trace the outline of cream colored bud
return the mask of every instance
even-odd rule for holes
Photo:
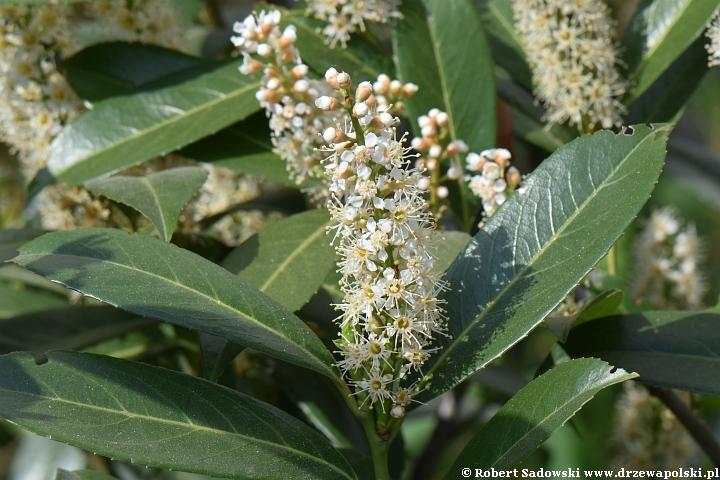
[[[433,158],[439,158],[442,154],[442,147],[439,145],[435,144],[431,146],[429,150],[428,155]]]
[[[429,178],[425,177],[421,177],[418,181],[417,185],[420,190],[427,190],[430,186],[431,182]]]
[[[391,409],[391,415],[395,418],[401,418],[405,416],[405,409],[403,406],[397,405]]]
[[[449,168],[447,172],[447,177],[452,180],[458,180],[462,175],[462,170],[460,166],[453,162]]]
[[[390,85],[389,89],[391,93],[395,95],[399,94],[402,90],[403,86],[401,82],[397,80],[393,80],[390,84]]]
[[[336,110],[340,108],[340,102],[335,98],[327,96],[322,96],[315,101],[315,105],[319,108],[325,111],[332,111]]]
[[[365,102],[372,94],[372,86],[370,82],[364,81],[366,82],[361,82],[358,86],[356,90],[355,96],[356,98],[356,102]]]
[[[429,170],[433,171],[437,169],[438,165],[438,164],[437,160],[433,158],[430,158],[426,160],[426,166]]]
[[[513,188],[515,188],[521,183],[522,179],[518,169],[512,166],[507,169],[506,178],[507,184]]]
[[[345,89],[349,89],[352,83],[352,81],[350,75],[345,72],[341,72],[336,77],[338,84],[339,87]]]
[[[386,112],[384,112],[379,115],[378,116],[380,121],[385,127],[389,127],[395,124],[397,119],[390,114]]]
[[[409,98],[413,96],[418,90],[419,88],[416,84],[410,83],[406,83],[402,88],[402,93],[405,98]]]
[[[331,67],[326,71],[325,78],[328,84],[331,88],[336,89],[338,88],[338,80],[337,82],[338,73],[336,69]]]
[[[279,79],[275,78],[270,78],[267,82],[266,87],[269,89],[274,90],[278,90],[281,86],[282,85]]]
[[[303,93],[308,91],[309,87],[309,83],[306,79],[303,79],[296,81],[293,86],[293,90],[298,93]]]
[[[377,99],[374,95],[370,95],[365,101],[366,105],[371,109],[377,105]]]
[[[428,115],[431,119],[435,120],[438,114],[442,112],[439,109],[435,108],[434,108],[429,111]]]
[[[294,67],[291,71],[291,75],[296,79],[300,79],[306,76],[308,72],[308,68],[307,66],[303,64],[299,64]]]
[[[273,50],[271,46],[265,43],[264,43],[257,45],[257,54],[263,57],[268,57],[272,55]]]
[[[439,186],[436,191],[436,194],[438,198],[443,199],[447,198],[449,194],[449,190],[444,186]]]
[[[421,128],[421,132],[423,137],[434,137],[436,133],[436,131],[434,125],[430,124],[427,125]]]
[[[323,133],[323,138],[327,143],[331,143],[335,137],[335,128],[331,127],[328,127]]]
[[[460,149],[458,147],[455,143],[456,142],[452,142],[448,145],[446,150],[448,155],[452,156],[456,155],[460,153]]]
[[[436,118],[437,125],[443,127],[447,127],[449,123],[449,117],[447,113],[445,112],[439,112]]]
[[[377,81],[373,85],[373,90],[376,95],[384,95],[388,92],[390,85],[390,78],[384,74],[379,75]]]
[[[368,114],[368,108],[366,104],[361,102],[360,103],[356,103],[353,108],[353,114],[354,116],[359,118],[364,117]]]

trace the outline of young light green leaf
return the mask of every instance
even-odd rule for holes
[[[686,390],[708,395],[720,395],[720,334],[718,329],[720,314],[712,312],[649,311],[640,313],[609,317],[590,321],[572,329],[564,348],[573,357],[595,356],[626,369],[639,372],[641,381],[658,386]]]
[[[169,241],[175,229],[180,212],[190,199],[195,196],[207,178],[208,171],[201,167],[180,167],[149,174],[143,177],[123,176],[96,179],[86,182],[85,187],[94,192],[121,203],[131,206],[147,217],[157,229],[163,239]]]
[[[49,353],[47,364],[36,365],[31,355],[22,352],[0,357],[0,416],[35,433],[109,457],[128,459],[137,464],[236,479],[252,478],[274,480],[278,478],[317,479],[354,479],[355,475],[339,453],[321,436],[298,420],[270,405],[208,381],[157,367],[99,355],[58,351]]]
[[[326,234],[331,223],[329,211],[317,209],[294,215],[270,225],[232,251],[223,263],[224,267],[262,292],[270,296],[290,311],[295,311],[302,307],[321,286],[328,273],[335,265],[336,257],[334,249],[330,244],[331,237]]]
[[[509,400],[476,435],[462,452],[446,475],[447,480],[456,478],[461,469],[470,465],[474,468],[503,470],[512,469],[546,440],[602,389],[637,376],[613,367],[602,361],[590,357],[562,363],[535,379]]]
[[[123,310],[105,306],[66,307],[47,309],[14,316],[0,322],[0,352],[7,353],[14,351],[31,351],[37,358],[41,358],[46,351],[57,349],[79,349],[129,332],[156,323],[156,320],[139,317]]]
[[[48,292],[42,292],[29,289],[17,289],[6,285],[0,284],[0,319],[8,318],[26,313],[39,311],[44,309],[62,307],[70,307],[67,298]]]
[[[527,178],[522,188],[512,195],[490,219],[445,275],[451,288],[441,296],[447,301],[448,336],[439,336],[437,344],[441,349],[424,368],[426,389],[418,398],[423,401],[438,395],[451,388],[516,344],[554,309],[606,253],[636,215],[651,193],[664,162],[666,141],[671,128],[667,126],[638,126],[621,135],[606,131],[576,139],[550,156]]]
[[[393,37],[395,61],[399,77],[404,82],[412,82],[419,86],[418,93],[405,101],[413,129],[418,134],[417,118],[433,108],[438,108],[448,113],[450,119],[448,128],[451,139],[460,139],[466,142],[471,151],[477,152],[496,146],[496,98],[492,56],[479,14],[469,0],[404,0],[399,9],[404,19],[395,23],[395,29]],[[451,208],[467,232],[474,226],[479,206],[479,202],[462,179],[451,184]]]
[[[128,93],[148,83],[179,74],[191,68],[208,64],[205,60],[173,50],[139,43],[108,42],[91,46],[60,62],[58,68],[78,95],[83,99],[94,103],[109,97]]]
[[[293,24],[297,29],[297,39],[294,45],[298,48],[302,55],[303,61],[317,73],[323,75],[328,68],[333,67],[347,72],[351,77],[355,86],[363,81],[375,81],[380,73],[384,73],[394,79],[394,66],[388,50],[380,42],[373,43],[360,35],[353,35],[346,48],[329,48],[327,42],[327,36],[320,31],[326,23],[304,15],[304,11],[296,10],[283,18],[282,25]]]
[[[26,229],[14,229],[0,230],[0,263],[3,263],[17,255],[19,247],[33,239],[48,232],[45,230],[31,228]]]
[[[718,0],[644,0],[639,7],[623,40],[625,51],[625,60],[629,66],[630,78],[635,85],[627,99],[628,103],[636,99],[646,91],[655,81],[702,33],[718,7]]]
[[[338,375],[333,357],[309,328],[278,303],[226,270],[195,254],[154,238],[138,234],[131,235],[116,229],[95,228],[51,233],[24,245],[14,262],[80,292],[137,314],[156,318],[228,339],[336,379]]]
[[[38,174],[30,189],[36,189],[51,181],[62,181],[72,185],[81,184],[91,179],[106,175],[178,149],[242,119],[261,109],[255,97],[259,84],[256,77],[241,75],[237,69],[242,60],[236,59],[222,64],[208,72],[205,66],[201,67],[197,76],[177,84],[121,97],[112,98],[97,104],[95,108],[83,114],[54,139],[47,167]]]

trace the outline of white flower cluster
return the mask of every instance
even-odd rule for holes
[[[612,38],[614,23],[610,16],[608,7],[600,0],[513,0],[517,28],[521,36],[528,61],[533,71],[533,81],[538,99],[542,101],[546,109],[546,120],[552,123],[566,123],[577,126],[581,133],[588,133],[600,128],[609,128],[620,125],[624,108],[619,100],[626,90],[626,83],[617,72],[618,52]]]
[[[510,166],[511,155],[508,150],[501,148],[484,150],[479,154],[472,152],[466,156],[467,170],[481,173],[476,175],[468,175],[464,178],[469,182],[468,186],[475,195],[482,199],[484,213],[486,217],[493,215],[497,209],[519,185],[521,181],[521,176],[519,172],[514,166]]]
[[[701,459],[697,445],[687,431],[677,419],[674,414],[650,394],[647,389],[633,382],[624,382],[624,389],[617,402],[615,428],[612,441],[614,455],[610,467],[617,470],[622,467],[635,470],[652,469],[673,470],[697,466],[696,462]],[[688,404],[690,395],[686,392],[675,392]]]
[[[18,155],[22,173],[26,179],[30,179],[44,166],[49,155],[50,142],[81,110],[82,104],[55,67],[56,56],[67,53],[74,48],[73,38],[69,30],[69,17],[71,10],[68,5],[34,7],[20,6],[0,7],[0,140],[8,145],[13,153]]]
[[[681,220],[670,206],[652,212],[637,240],[635,254],[635,278],[633,288],[635,295],[647,297],[652,304],[661,309],[702,309],[702,299],[708,288],[700,271],[700,266],[704,260],[703,246],[692,223],[681,229]]]
[[[281,13],[277,11],[263,12],[251,15],[240,22],[236,22],[233,28],[238,35],[231,38],[233,43],[243,54],[244,62],[240,69],[240,73],[247,74],[263,71],[262,87],[255,95],[268,116],[276,153],[287,162],[287,168],[291,178],[299,184],[308,178],[326,179],[321,163],[325,155],[317,148],[323,146],[323,138],[317,134],[337,125],[343,116],[338,113],[314,104],[318,97],[332,98],[339,105],[340,100],[335,92],[324,83],[308,78],[309,68],[302,63],[299,51],[294,46],[297,31],[292,24],[280,30]],[[364,101],[368,114],[402,108],[402,100],[417,92],[417,85],[403,84],[384,75],[380,75],[372,87],[372,94]],[[329,195],[325,185],[310,192],[322,205]]]
[[[339,41],[344,49],[350,36],[358,30],[365,31],[366,27],[365,22],[387,23],[391,18],[401,18],[401,14],[396,10],[399,0],[307,0],[307,14],[329,23],[322,31],[327,37],[327,42],[333,48]]]
[[[352,115],[353,129],[328,128],[322,135],[327,142],[325,168],[331,179],[332,200],[329,207],[336,224],[335,239],[339,238],[341,285],[345,300],[338,307],[343,313],[338,320],[341,326],[341,339],[336,342],[343,357],[339,364],[355,389],[362,407],[369,403],[388,419],[402,417],[415,389],[409,379],[411,372],[418,372],[433,351],[433,335],[443,332],[443,311],[438,305],[437,295],[444,285],[433,271],[434,258],[429,251],[434,238],[434,220],[418,186],[423,177],[420,171],[410,167],[412,156],[401,140],[396,140],[394,127],[399,120],[386,112],[376,113],[368,120],[366,101],[373,94],[368,82],[360,83],[352,99],[350,75],[330,69],[326,75],[329,85],[337,89],[345,100],[342,106]],[[329,108],[339,108],[332,96],[317,100]]]
[[[706,36],[710,39],[710,43],[706,47],[709,53],[708,66],[711,67],[720,65],[720,11],[718,11],[709,24]]]
[[[87,14],[98,22],[103,30],[99,34],[105,41],[114,40],[135,41],[183,51],[188,47],[185,37],[185,33],[172,0],[99,0],[88,3]]]

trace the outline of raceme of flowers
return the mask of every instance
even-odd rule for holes
[[[702,309],[702,299],[708,287],[699,268],[704,261],[703,245],[696,232],[695,226],[691,223],[682,228],[682,221],[670,206],[652,212],[637,240],[635,252],[635,276],[633,290],[636,295],[646,297],[657,309]]]
[[[335,126],[343,119],[336,111],[319,109],[313,102],[322,95],[340,101],[335,91],[328,87],[326,83],[314,80],[308,77],[309,68],[303,64],[299,52],[294,46],[297,31],[292,24],[280,30],[281,13],[277,11],[263,12],[246,17],[242,22],[236,22],[233,28],[238,35],[232,37],[232,43],[242,51],[244,61],[239,72],[247,74],[263,71],[262,85],[256,96],[268,116],[276,153],[286,161],[290,177],[300,184],[308,178],[326,179],[321,163],[325,154],[317,148],[323,145],[323,138],[317,134]],[[402,108],[402,100],[417,92],[417,86],[390,80],[386,75],[381,75],[372,87],[372,94],[364,104],[372,111],[387,111]],[[329,195],[325,184],[309,192],[322,205]]]
[[[618,51],[612,39],[614,23],[610,16],[608,7],[600,0],[515,0],[513,4],[517,28],[521,36],[528,61],[533,71],[533,80],[538,100],[543,102],[546,110],[545,120],[551,123],[568,123],[577,127],[581,133],[588,133],[598,129],[619,126],[624,108],[618,99],[626,92],[627,84],[619,75],[616,66],[619,61]]]
[[[715,15],[709,24],[706,36],[710,39],[710,43],[706,47],[709,53],[708,63],[709,67],[720,65],[720,9]]]
[[[390,18],[399,18],[400,14],[396,11],[399,0],[307,0],[307,14],[327,22],[327,26],[321,32],[327,36],[327,42],[333,48],[339,41],[344,49],[353,32],[366,30],[366,22],[386,23]]]
[[[344,108],[352,119],[352,126],[344,129],[330,127],[323,132],[326,170],[331,179],[329,190],[333,193],[329,208],[336,224],[333,228],[341,261],[338,263],[344,300],[337,308],[343,312],[338,321],[341,327],[341,337],[336,343],[343,358],[339,363],[358,397],[361,408],[368,406],[377,410],[379,427],[403,416],[416,388],[410,379],[412,373],[418,372],[434,350],[432,337],[443,333],[444,316],[436,296],[444,288],[433,268],[434,260],[430,250],[435,235],[434,221],[418,184],[423,179],[422,172],[410,165],[414,157],[396,136],[397,118],[386,112],[373,112],[366,102],[372,94],[371,84],[363,81],[352,94],[350,75],[331,68],[326,75],[327,83],[341,94],[342,103],[334,96],[321,97],[316,103],[326,110],[336,111]]]
[[[635,470],[652,469],[675,470],[681,468],[697,467],[700,459],[698,446],[674,414],[657,399],[653,397],[647,389],[634,382],[624,382],[624,390],[617,401],[615,429],[613,433],[612,445],[614,455],[610,467],[616,470],[622,468]],[[687,404],[690,395],[686,392],[676,392]]]
[[[480,173],[475,175],[466,175],[465,177],[472,192],[482,200],[485,218],[489,217],[494,214],[498,207],[503,204],[508,197],[521,183],[521,175],[515,167],[510,165],[511,155],[508,150],[501,148],[496,148],[483,151],[479,154],[472,152],[468,154],[466,158],[467,170]]]

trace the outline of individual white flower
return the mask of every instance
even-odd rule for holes
[[[545,120],[551,123],[568,123],[576,126],[581,133],[588,133],[600,128],[609,128],[620,125],[624,108],[618,99],[625,93],[627,85],[617,72],[616,66],[619,62],[618,50],[612,39],[614,24],[606,4],[600,0],[567,1],[563,0],[514,0],[513,5],[517,28],[521,36],[528,61],[533,71],[533,81],[538,100],[542,101],[546,110]]]
[[[706,36],[710,39],[710,43],[706,47],[709,53],[708,64],[709,67],[720,65],[720,9],[715,15],[709,24],[707,29]]]
[[[693,223],[682,228],[682,221],[671,206],[652,211],[636,241],[635,252],[633,291],[635,295],[645,297],[656,307],[662,309],[702,309],[702,299],[708,288],[701,267],[705,257],[702,243],[698,237]]]

